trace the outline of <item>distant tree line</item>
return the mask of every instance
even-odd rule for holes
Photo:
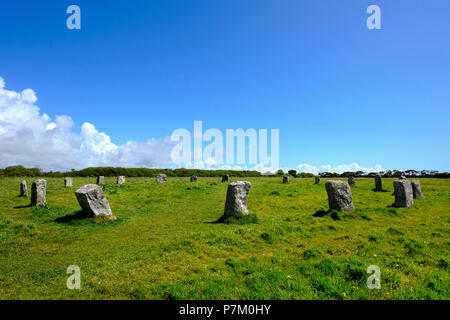
[[[233,177],[249,177],[272,176],[281,176],[285,174],[281,169],[274,173],[267,172],[262,174],[258,171],[238,170],[212,170],[190,169],[181,168],[177,169],[161,169],[139,168],[107,167],[91,167],[78,170],[73,169],[67,172],[53,171],[45,172],[38,168],[25,168],[20,165],[15,166],[10,166],[0,170],[0,177],[12,177],[16,176],[39,177],[91,177],[100,176],[113,177],[121,175],[129,177],[156,177],[159,173],[163,173],[170,177],[188,177],[194,175],[200,177],[220,177],[227,174]],[[338,173],[332,172],[326,172],[320,173],[320,177],[347,177],[351,175],[358,177],[373,177],[379,174],[384,177],[398,177],[402,176],[411,177],[421,177],[450,178],[450,173],[446,172],[441,173],[435,170],[421,170],[423,171],[411,170],[402,171],[398,170],[386,170],[388,171],[374,172],[367,173],[362,171]],[[290,170],[286,173],[295,178],[313,177],[315,174],[302,172],[298,173],[294,170]]]

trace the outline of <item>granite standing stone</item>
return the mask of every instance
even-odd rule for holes
[[[420,199],[424,198],[424,196],[421,189],[420,181],[418,180],[415,180],[411,181],[411,182],[413,193],[413,198],[420,198]]]
[[[65,177],[67,178],[64,179],[65,187],[72,187],[72,178]]]
[[[97,216],[106,216],[113,215],[108,201],[105,196],[101,187],[95,184],[88,184],[79,188],[75,193],[77,199],[82,209],[86,213],[91,214]]]
[[[97,184],[104,184],[104,176],[98,176],[97,180]]]
[[[36,181],[32,183],[31,202],[31,206],[38,206],[44,204],[46,201],[46,189],[47,181],[43,179],[41,179]]]
[[[225,208],[224,215],[228,217],[237,216],[241,214],[246,215],[248,214],[247,204],[248,196],[249,191],[251,187],[251,183],[247,181],[235,181],[228,185]]]
[[[325,183],[328,196],[329,208],[331,210],[335,210],[339,211],[350,212],[354,210],[352,199],[351,189],[349,184],[345,182],[336,180],[330,180]]]
[[[383,190],[382,183],[382,177],[380,175],[376,175],[375,178],[375,190],[377,191],[381,191]]]
[[[412,183],[405,179],[401,179],[403,180],[398,180],[394,181],[394,187],[395,201],[394,206],[397,207],[409,207],[413,205],[414,204],[413,199],[413,192],[411,184]]]
[[[124,184],[126,180],[125,177],[126,176],[118,176],[117,179],[117,184],[122,185],[120,184]]]
[[[315,179],[315,184],[319,184],[320,182],[320,176],[316,176]]]
[[[285,175],[284,177],[283,175],[283,184],[288,184],[289,182],[289,176]]]
[[[23,180],[22,182],[21,180],[20,189],[20,196],[23,197],[28,197],[28,195],[27,184],[25,180]]]
[[[355,185],[355,181],[353,176],[351,174],[348,178],[348,184],[351,185]]]
[[[193,182],[197,182],[198,181],[198,177],[196,176],[191,176],[190,181]]]
[[[229,175],[223,175],[222,178],[222,182],[229,182]]]
[[[156,178],[156,182],[159,183],[163,183],[167,182],[167,175],[165,174],[158,174]]]

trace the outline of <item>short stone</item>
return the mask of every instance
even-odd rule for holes
[[[98,176],[97,179],[97,184],[104,184],[104,176]]]
[[[20,196],[23,197],[28,197],[28,195],[27,184],[25,180],[23,180],[22,182],[21,180],[20,189]]]
[[[112,215],[112,213],[108,200],[107,200],[101,187],[95,184],[88,184],[79,188],[75,193],[77,199],[83,211],[86,213],[97,216],[105,216]]]
[[[67,178],[64,179],[65,187],[72,187],[72,178],[65,177]]]
[[[348,212],[354,211],[350,186],[348,183],[342,181],[334,180],[328,180],[325,184],[328,196],[329,208],[330,210],[334,210]]]
[[[251,183],[247,181],[236,181],[232,182],[228,185],[225,208],[224,216],[228,217],[235,216],[241,214],[246,215],[249,213],[247,207],[248,194],[251,187]]]
[[[283,175],[283,184],[288,184],[289,182],[289,176],[285,175],[284,177]]]
[[[425,197],[424,196],[421,189],[420,181],[418,180],[415,180],[411,181],[411,182],[413,193],[413,198],[417,198],[421,199]]]
[[[118,176],[117,179],[117,184],[122,185],[120,184],[124,184],[126,180],[125,177],[126,176]]]
[[[191,176],[190,179],[191,182],[197,182],[198,181],[198,177],[196,176]]]
[[[167,175],[165,174],[158,174],[156,178],[156,182],[159,183],[163,183],[167,182]]]
[[[31,198],[31,206],[38,206],[44,204],[46,201],[46,191],[47,181],[43,179],[39,179],[41,180],[34,181],[32,185]]]
[[[355,185],[355,181],[353,176],[351,174],[348,178],[348,184],[351,185]]]
[[[222,178],[222,182],[229,182],[229,175],[223,175]]]
[[[375,190],[377,191],[381,191],[383,190],[382,183],[382,177],[380,175],[376,175],[378,176],[375,176]]]
[[[315,178],[315,184],[319,184],[320,182],[320,178],[321,177],[317,176]]]
[[[401,179],[403,180],[398,180],[394,181],[394,187],[395,201],[394,206],[397,207],[409,207],[413,205],[414,204],[413,199],[413,192],[411,184],[412,183],[405,179]]]

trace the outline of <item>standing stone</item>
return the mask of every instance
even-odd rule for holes
[[[159,183],[163,183],[167,182],[167,175],[165,174],[158,174],[156,178],[156,182]]]
[[[376,175],[375,178],[375,190],[377,191],[381,191],[383,190],[382,183],[382,179],[381,175]]]
[[[394,187],[395,201],[394,206],[397,207],[409,207],[413,205],[413,192],[411,184],[412,183],[405,179],[401,179],[403,180],[398,180],[394,181]]]
[[[104,184],[104,176],[98,176],[97,180],[97,184]]]
[[[125,183],[125,176],[118,176],[117,179],[117,184],[118,184],[120,185]]]
[[[72,187],[72,178],[65,177],[67,178],[64,179],[65,187]]]
[[[223,175],[222,178],[222,182],[229,182],[229,175],[225,174],[227,175]]]
[[[420,181],[418,180],[415,180],[411,181],[411,182],[413,193],[413,198],[420,198],[420,199],[424,198],[424,196],[421,189]]]
[[[82,209],[86,213],[91,214],[97,216],[106,216],[113,215],[108,201],[105,196],[101,187],[95,184],[88,184],[79,188],[75,193],[77,199]]]
[[[190,181],[193,182],[197,182],[198,181],[198,177],[196,176],[191,176]]]
[[[319,184],[320,182],[320,176],[316,176],[315,179],[315,184]]]
[[[348,184],[351,185],[355,185],[355,181],[353,175],[350,175],[348,178]]]
[[[43,179],[41,179],[36,181],[32,183],[31,202],[31,206],[38,206],[44,204],[46,201],[46,189],[47,181]]]
[[[404,175],[400,176],[399,180],[400,179],[401,180],[407,180],[407,179]]]
[[[23,180],[22,182],[21,180],[20,189],[20,196],[23,197],[28,197],[28,195],[27,184],[25,180]]]
[[[288,184],[289,182],[289,176],[285,175],[284,177],[283,175],[283,184]]]
[[[251,183],[247,181],[235,181],[228,185],[225,208],[224,216],[228,217],[235,216],[240,214],[247,215],[248,211],[247,206],[248,194],[251,187]]]
[[[348,183],[341,181],[331,180],[326,182],[325,186],[327,191],[328,196],[329,208],[330,210],[334,210],[348,212],[353,211],[354,209],[352,201],[352,196],[350,186]]]

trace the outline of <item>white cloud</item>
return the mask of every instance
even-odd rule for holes
[[[376,164],[374,168],[367,167],[363,167],[356,163],[338,165],[334,167],[329,164],[320,166],[315,166],[308,164],[299,164],[297,167],[297,171],[300,172],[311,173],[316,174],[324,172],[335,172],[337,173],[362,171],[365,172],[375,172],[384,171],[381,165]]]
[[[36,104],[37,98],[35,92],[31,89],[26,89],[21,92],[17,92],[5,89],[5,81],[0,76],[0,167],[19,164],[29,167],[39,167],[45,170],[69,170],[73,168],[79,169],[90,166],[167,167],[171,166],[170,153],[173,143],[168,139],[161,140],[151,139],[144,143],[129,142],[120,146],[114,144],[106,133],[98,131],[92,123],[84,122],[79,133],[72,132],[75,125],[70,115],[57,115],[54,121],[46,114],[41,114],[40,109]]]

